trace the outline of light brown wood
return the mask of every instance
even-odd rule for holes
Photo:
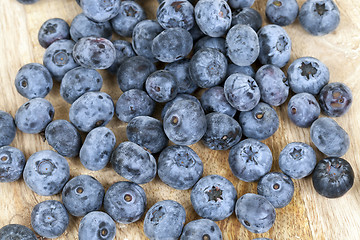
[[[253,234],[246,230],[237,220],[234,214],[228,219],[217,222],[223,233],[224,239],[248,240],[258,237],[267,237],[279,240],[288,239],[301,240],[312,239],[324,239],[335,240],[339,239],[356,240],[360,239],[360,193],[358,151],[360,147],[359,139],[360,115],[359,111],[360,87],[358,80],[360,73],[360,5],[358,0],[336,0],[341,13],[341,23],[336,31],[323,37],[314,37],[304,31],[297,20],[294,24],[285,28],[293,41],[291,61],[301,56],[313,56],[324,62],[330,69],[332,82],[338,81],[346,83],[352,90],[354,99],[353,106],[346,115],[335,120],[350,134],[351,146],[344,158],[352,164],[356,177],[354,186],[347,194],[339,199],[327,199],[316,193],[312,186],[310,177],[300,180],[294,180],[296,189],[294,198],[286,208],[276,210],[277,214],[276,222],[269,232],[262,234]],[[74,0],[40,0],[37,4],[25,6],[20,4],[15,0],[0,0],[0,109],[9,112],[14,116],[17,108],[27,100],[19,95],[14,86],[14,81],[17,71],[22,65],[32,62],[42,63],[44,49],[38,44],[37,37],[38,30],[45,20],[55,17],[63,18],[70,24],[72,20],[81,10]],[[16,182],[0,184],[0,227],[10,223],[18,223],[30,227],[30,214],[34,206],[41,201],[52,199],[61,200],[61,195],[43,197],[31,192],[22,179]],[[238,190],[238,197],[249,192],[256,193],[256,183],[245,183],[233,177],[227,162],[228,151],[211,151],[199,143],[191,146],[199,155],[204,163],[204,175],[219,174],[229,179]],[[264,141],[273,152],[274,160],[272,171],[280,171],[277,160],[281,150],[291,141],[300,141],[313,145],[310,140],[309,129],[301,129],[292,124],[286,115],[286,103],[276,109],[281,119],[280,129],[272,137]],[[161,182],[158,177],[153,182],[142,185],[146,192],[148,200],[148,208],[158,201],[166,199],[176,200],[184,206],[187,214],[186,223],[199,218],[194,211],[190,202],[190,190],[182,191],[172,189]],[[68,158],[72,177],[82,174],[92,175],[102,183],[107,190],[112,183],[125,179],[115,173],[109,166],[97,173],[85,169],[77,158]],[[37,135],[24,134],[18,130],[15,140],[11,145],[22,150],[27,158],[36,151],[52,148]],[[142,229],[143,219],[130,225],[117,224],[116,239],[146,239]],[[59,84],[55,83],[53,89],[47,98],[56,108],[55,119],[68,119],[69,105],[59,96]],[[110,94],[115,103],[121,93],[114,77],[104,71],[100,71],[105,80],[102,90]],[[118,143],[126,140],[126,125],[115,118],[107,126],[115,132]],[[77,230],[81,218],[72,217],[67,231],[58,239],[78,239]],[[139,1],[146,10],[149,18],[154,19],[158,4],[156,0]],[[261,12],[264,20],[265,0],[256,0],[253,7]],[[317,151],[318,161],[324,156]],[[300,7],[306,0],[298,0]]]

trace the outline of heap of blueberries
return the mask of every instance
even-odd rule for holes
[[[265,233],[275,223],[276,209],[289,205],[294,193],[293,179],[301,179],[311,174],[315,190],[325,197],[336,198],[345,194],[353,185],[354,173],[349,163],[341,158],[349,149],[349,136],[333,119],[319,116],[321,111],[329,117],[340,117],[348,111],[352,102],[352,94],[347,86],[339,82],[329,83],[329,69],[318,59],[311,57],[301,57],[292,62],[286,74],[281,69],[289,62],[291,51],[291,39],[282,27],[293,23],[298,15],[301,25],[312,35],[324,35],[336,30],[340,20],[339,10],[333,0],[307,0],[300,9],[296,0],[267,0],[266,15],[272,24],[263,26],[260,14],[250,7],[255,0],[214,0],[184,1],[168,0],[160,1],[157,11],[157,20],[146,20],[144,9],[135,1],[105,0],[78,0],[83,12],[75,17],[70,26],[61,18],[48,19],[40,28],[38,36],[40,45],[46,49],[42,64],[31,63],[24,66],[18,71],[15,81],[16,91],[29,100],[18,109],[14,118],[9,114],[0,110],[0,182],[12,182],[23,176],[26,185],[41,197],[62,193],[62,202],[50,200],[37,204],[31,212],[31,226],[41,237],[56,238],[63,234],[69,223],[69,214],[82,218],[78,232],[80,240],[115,239],[116,223],[130,224],[144,217],[144,233],[150,239],[222,239],[222,233],[215,222],[229,217],[233,212],[244,227],[254,233]],[[288,103],[288,116],[295,125],[310,129],[311,139],[318,150],[328,156],[317,163],[314,149],[303,142],[290,142],[280,153],[279,165],[282,172],[270,172],[274,158],[269,147],[260,141],[271,137],[279,128],[279,116],[272,106],[280,106],[288,99],[290,88],[294,94]],[[228,162],[233,174],[240,180],[246,182],[258,181],[257,194],[249,193],[237,198],[237,191],[230,181],[219,175],[203,176],[203,164],[197,153],[187,146],[200,142],[212,150],[229,150]],[[156,175],[168,186],[180,190],[191,189],[191,204],[201,219],[190,222],[184,227],[186,213],[181,204],[172,200],[159,201],[145,213],[147,206],[146,194],[140,185],[152,181]],[[80,175],[70,179],[70,169],[66,157],[79,156],[84,167],[93,171],[100,171],[110,162],[116,173],[128,180],[114,183],[106,192],[100,182],[88,175]],[[15,137],[16,128],[25,133],[44,133],[46,140],[55,149],[36,152],[27,160],[19,149],[9,146]],[[53,120],[55,109],[44,97],[52,90],[53,80],[60,82],[60,94],[70,105],[69,120]],[[122,94],[115,105],[108,94],[100,91],[103,84],[102,76],[94,69],[106,69],[116,76]],[[36,239],[35,234],[25,226],[13,224],[0,228],[0,239]],[[114,149],[116,141],[114,133],[105,126],[114,116],[128,124],[126,130],[128,141],[122,142]],[[161,115],[161,121],[151,116],[159,103],[165,103]],[[110,41],[113,31],[123,37],[132,37],[132,43],[122,40]],[[199,101],[193,94],[199,88],[206,88]],[[256,72],[251,66],[256,60],[262,65]],[[83,143],[79,132],[88,133]],[[23,3],[33,3],[37,0],[17,0]],[[159,153],[157,161],[152,155]],[[169,140],[175,144],[168,147]]]

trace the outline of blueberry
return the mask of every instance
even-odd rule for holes
[[[284,67],[290,59],[291,47],[292,43],[290,38],[284,29],[280,26],[271,24],[272,25],[267,25],[263,27],[258,31],[259,43],[260,47],[259,60],[262,64],[271,64],[276,66],[280,68]]]
[[[131,37],[133,32],[133,30],[136,24],[141,21],[146,19],[146,15],[144,10],[139,4],[134,1],[121,1],[119,12],[115,17],[111,19],[111,24],[114,31],[116,33],[121,36],[127,37]]]
[[[175,240],[179,238],[180,236],[185,222],[186,214],[185,210],[183,206],[177,202],[172,200],[165,200],[156,203],[149,209],[145,216],[144,223],[144,232],[147,237],[152,240],[158,239]]]
[[[80,97],[71,105],[69,113],[69,118],[72,124],[80,131],[87,132],[91,131],[95,127],[105,126],[112,118],[114,113],[114,104],[110,96],[103,92],[87,92]]]
[[[279,68],[275,66],[271,65],[265,65],[257,70],[255,78],[260,90],[261,96],[261,100],[273,106],[279,106],[285,102],[288,96],[289,92],[289,85],[286,77],[283,71]]]
[[[291,202],[294,192],[294,184],[290,177],[283,173],[279,172],[270,172],[263,176],[258,183],[257,188],[257,193],[263,196],[276,208],[282,208],[286,206]]]
[[[15,118],[15,123],[18,129],[25,133],[39,133],[45,129],[48,124],[52,121],[55,112],[54,108],[50,102],[45,99],[41,98],[34,98],[25,103],[16,111]]]
[[[90,19],[96,22],[104,22],[109,20],[113,18],[119,13],[121,0],[81,0],[80,5],[82,9],[84,14]]]
[[[305,93],[300,93],[296,94],[292,97],[291,98],[288,104],[287,111],[289,117],[292,122],[296,125],[300,127],[306,127],[304,128],[310,127],[313,122],[319,117],[320,113],[320,108],[319,104],[316,100],[316,98],[311,94],[307,93],[303,92]]]
[[[142,56],[135,56],[127,59],[122,62],[117,72],[117,81],[122,92],[124,92],[134,88],[142,90],[144,89],[144,84],[147,78],[152,72],[156,71],[156,67],[151,61],[146,58]]]
[[[338,8],[335,2],[331,0],[307,0],[302,6],[299,13],[299,20],[302,27],[308,32],[313,35],[318,36],[324,35],[334,31],[338,26],[340,22],[340,13]]]
[[[116,53],[116,57],[114,63],[107,69],[111,74],[116,75],[116,74],[121,63],[127,59],[136,55],[131,45],[132,44],[127,41],[123,40],[116,40],[112,42],[115,48]]]
[[[0,110],[0,147],[8,145],[10,145],[14,139],[16,134],[16,127],[15,122],[12,116],[8,113]]]
[[[89,68],[81,67],[77,67],[67,72],[64,76],[61,82],[60,89],[60,94],[66,102],[71,104],[86,92],[95,92],[100,90],[103,84],[103,79],[101,75],[96,70]]]
[[[201,49],[204,48],[213,48],[219,51],[223,54],[225,55],[226,53],[225,38],[221,37],[212,37],[207,36],[203,37],[197,41],[194,47],[194,52],[196,52]]]
[[[47,48],[49,46],[54,42],[61,39],[70,39],[69,26],[65,20],[58,18],[51,18],[53,19],[49,19],[42,24],[38,33],[38,40],[40,44],[43,48]]]
[[[173,188],[181,190],[186,190],[191,188],[199,179],[202,175],[203,171],[203,164],[200,158],[195,151],[186,146],[174,145],[165,148],[160,154],[158,160],[158,174],[160,178],[164,183]]]
[[[174,99],[166,103],[163,108],[161,112],[161,117],[163,120],[168,109],[170,109],[172,107],[174,103],[183,100],[188,100],[192,101],[196,104],[201,108],[201,104],[199,100],[194,96],[189,94],[178,94]]]
[[[146,208],[147,204],[147,200],[145,192],[142,187],[135,183],[131,182],[121,181],[117,182],[110,186],[105,195],[104,202],[104,208],[107,213],[118,223],[127,224],[132,223],[137,221],[144,215]]]
[[[97,127],[89,132],[85,139],[80,151],[79,155],[81,163],[88,169],[93,171],[97,171],[102,169],[106,166],[110,159],[112,151],[116,143],[116,139],[114,133],[109,129],[105,127]]]
[[[229,115],[230,117],[234,117],[235,113],[236,113],[236,109],[231,106],[226,99],[224,92],[224,88],[220,86],[216,86],[206,90],[202,95],[200,101],[205,113],[217,112]]]
[[[281,152],[279,158],[279,166],[282,171],[286,174],[292,178],[296,179],[300,179],[310,175],[315,167],[316,163],[316,154],[313,148],[307,144],[300,142],[292,142],[287,145]]]
[[[38,203],[33,209],[31,213],[31,224],[35,232],[41,236],[45,238],[56,238],[60,236],[64,233],[67,228],[69,224],[69,216],[63,204],[58,201],[52,200],[49,200]]]
[[[313,185],[316,191],[321,195],[328,198],[337,198],[342,196],[351,189],[354,183],[354,172],[349,162],[344,159],[336,157],[330,157],[322,160],[317,164],[312,175],[312,179]]]
[[[173,103],[173,105],[167,110],[163,121],[163,125],[165,133],[170,140],[174,143],[180,145],[189,145],[193,144],[197,142],[202,138],[206,131],[206,119],[205,114],[200,104],[194,101],[190,100],[181,100]]]
[[[36,63],[31,63],[25,65],[21,67],[16,76],[15,81],[15,86],[18,92],[24,97],[30,99],[39,97],[44,98],[51,90],[53,86],[53,82],[52,77],[50,73],[47,68],[40,64]]]
[[[207,129],[202,139],[203,144],[207,147],[213,150],[227,150],[236,144],[241,140],[242,130],[239,124],[236,120],[226,114],[214,112],[206,115],[207,125]]]
[[[78,155],[80,150],[82,141],[81,142],[81,137],[79,133],[75,127],[69,122],[65,120],[55,120],[47,125],[45,132],[45,137],[50,146],[51,146],[61,155],[65,157],[74,157]]]
[[[170,72],[166,70],[158,70],[149,75],[145,83],[145,88],[148,94],[154,101],[159,102],[167,102],[175,98],[177,94],[178,90],[177,82],[175,76]]]
[[[165,29],[177,27],[183,28],[189,31],[194,25],[195,20],[194,19],[194,8],[192,4],[188,1],[165,0],[158,7],[156,15],[158,23]]]
[[[25,157],[21,150],[18,149],[14,147],[8,146],[2,146],[4,147],[0,147],[0,182],[13,182],[19,179],[22,175],[22,174],[26,161]]]
[[[236,145],[232,147],[229,153],[228,161],[232,172],[236,177],[243,181],[247,182],[251,182],[259,180],[263,176],[270,171],[272,164],[273,159],[271,151],[268,146],[261,142],[254,139],[245,139]]]
[[[255,62],[259,55],[260,50],[258,37],[255,31],[251,27],[247,25],[238,24],[232,27],[231,27],[226,36],[226,43],[227,55],[233,63],[239,66],[248,66]]]
[[[36,193],[42,196],[49,196],[54,195],[60,192],[65,184],[68,180],[70,176],[70,172],[68,163],[66,159],[57,153],[53,151],[49,150],[45,150],[34,153],[30,157],[26,163],[23,174],[24,181],[29,188]]]
[[[333,82],[335,83],[330,83],[324,86],[321,90],[319,94],[319,103],[322,110],[325,115],[332,117],[339,117],[343,115],[348,111],[351,106],[352,102],[352,93],[349,87],[342,83],[338,82]]]
[[[168,64],[167,64],[164,69],[172,73],[174,76],[177,83],[178,94],[181,93],[185,93],[190,94],[194,92],[197,88],[198,87],[196,83],[192,81],[192,80],[189,73],[189,68],[190,60],[188,59],[184,59]]]
[[[240,66],[230,63],[232,64],[228,64],[227,75],[227,77],[235,73],[241,73],[249,76],[253,78],[255,78],[255,72],[252,66]]]
[[[76,42],[80,39],[84,37],[102,37],[110,40],[112,36],[112,28],[110,22],[107,21],[103,22],[96,22],[88,18],[82,13],[81,13],[74,17],[72,21],[70,28],[70,34],[72,39]]]
[[[248,7],[251,7],[253,4],[255,0],[230,0],[228,1],[231,8],[236,9]]]
[[[195,6],[195,19],[198,25],[202,32],[209,36],[214,37],[220,37],[225,34],[230,27],[231,26],[232,16],[231,10],[226,0],[199,0]]]
[[[248,7],[242,7],[244,8],[239,8],[232,12],[232,26],[239,24],[247,25],[249,26],[256,32],[261,28],[262,24],[262,18],[259,12],[256,10],[252,8]]]
[[[195,185],[192,189],[191,194],[191,202],[193,207],[195,211],[200,217],[216,221],[222,220],[228,217],[233,213],[237,196],[236,190],[234,186],[230,181],[223,177],[218,175],[208,175],[208,176],[201,178]]]
[[[89,213],[82,218],[80,222],[78,233],[79,240],[112,240],[115,238],[116,230],[116,225],[112,218],[107,214],[103,212],[98,211],[94,211]]]
[[[296,0],[268,0],[266,6],[266,15],[270,22],[281,26],[286,26],[292,24],[296,19],[299,11],[299,7],[298,4]]]
[[[306,92],[314,95],[318,94],[323,87],[329,82],[330,75],[329,70],[322,62],[315,58],[309,57],[303,57],[295,60],[289,67],[287,73],[290,86],[291,90],[296,93]]]
[[[56,41],[47,48],[44,54],[43,59],[43,65],[48,69],[52,76],[56,81],[61,82],[62,79],[66,72],[78,66],[79,66],[75,61],[73,57],[73,50],[75,42],[71,40],[62,39]]]
[[[260,195],[248,193],[239,198],[236,203],[235,210],[236,216],[239,221],[245,228],[251,232],[256,233],[263,233],[268,231],[273,225],[276,217],[276,213],[273,205],[264,197]]]
[[[321,152],[328,156],[333,157],[340,157],[346,153],[350,145],[350,141],[349,136],[345,130],[340,126],[332,119],[325,117],[317,119],[311,126],[310,131],[311,140],[319,150]]]
[[[115,48],[112,43],[112,42],[104,38],[90,37],[84,37],[79,40],[75,45],[73,50],[73,54],[75,61],[79,64],[84,67],[96,69],[106,69],[110,67],[114,62],[116,58],[116,52]]]
[[[3,240],[13,240],[17,239],[24,240],[37,240],[37,238],[33,231],[28,228],[25,226],[18,224],[10,224],[3,226],[0,230],[0,239]]]
[[[227,60],[224,54],[217,50],[212,48],[202,48],[195,53],[191,59],[189,67],[189,73],[191,78],[199,87],[203,88],[207,88],[215,86],[221,84],[225,79],[228,65]]]
[[[113,152],[110,160],[113,167],[116,173],[125,178],[138,184],[142,184],[150,182],[154,178],[156,174],[157,165],[155,158],[151,154],[135,143],[127,141],[119,144],[117,148]]]
[[[243,135],[249,138],[253,138],[259,140],[263,140],[268,138],[276,132],[279,127],[279,118],[276,111],[269,105],[265,103],[261,102],[254,108],[250,111],[245,112],[241,112],[239,116],[239,122],[241,126],[243,131]]]
[[[260,99],[260,91],[258,86],[255,80],[251,77],[247,75],[240,73],[234,73],[227,78],[224,85],[224,90],[225,96],[230,105],[236,109],[240,111],[250,111],[259,103]]]
[[[24,4],[33,4],[37,2],[38,1],[40,0],[17,0],[19,3]]]
[[[220,229],[216,223],[210,220],[206,219],[197,219],[199,220],[194,220],[185,225],[180,240],[189,240],[210,239],[214,239],[221,240],[223,239],[221,230]]]

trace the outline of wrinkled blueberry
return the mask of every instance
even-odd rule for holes
[[[136,55],[131,45],[132,44],[127,41],[123,40],[114,40],[113,43],[116,53],[116,57],[114,63],[107,69],[111,74],[116,75],[119,67],[120,67],[121,63],[127,59]]]
[[[320,113],[320,108],[319,104],[316,100],[316,98],[311,94],[307,93],[303,92],[305,93],[300,93],[296,94],[292,97],[291,98],[288,104],[287,111],[289,117],[292,122],[296,125],[300,127],[306,127],[304,128],[310,127],[313,122],[319,117]]]
[[[266,10],[265,12],[267,17],[271,23],[276,24],[282,26],[290,25],[291,24],[296,20],[299,10],[299,8],[298,4],[296,0],[268,0],[266,6]]]
[[[199,220],[194,220],[185,225],[180,240],[192,240],[207,239],[211,239],[222,240],[223,239],[221,230],[220,229],[216,223],[210,220],[206,219],[197,219]]]
[[[37,238],[34,232],[25,226],[18,224],[10,224],[3,226],[0,230],[0,239],[3,240],[13,240],[17,239],[24,240],[37,240]]]
[[[80,5],[82,9],[84,14],[90,19],[96,22],[104,22],[109,20],[115,17],[118,13],[120,9],[120,6],[121,0],[80,0]]]
[[[9,113],[5,112],[0,110],[0,147],[8,145],[10,145],[14,139],[16,134],[16,127],[14,119]]]
[[[203,93],[200,100],[205,113],[217,112],[229,115],[230,117],[234,117],[235,113],[236,113],[236,109],[232,107],[226,99],[224,92],[224,88],[220,86],[216,86],[211,88],[210,88]]]
[[[332,117],[339,117],[343,115],[348,111],[351,106],[352,102],[352,93],[349,87],[342,83],[338,82],[333,82],[335,83],[330,83],[324,86],[321,90],[319,94],[319,103],[322,110],[325,115]]]
[[[243,7],[245,8],[239,8],[234,11],[233,10],[232,21],[232,26],[239,24],[247,25],[249,26],[256,32],[261,28],[262,24],[262,18],[259,12],[256,10],[252,8],[248,7]]]
[[[146,91],[148,94],[154,101],[159,102],[167,102],[175,98],[177,94],[178,90],[177,82],[175,76],[170,72],[166,70],[157,70],[148,76],[145,83],[145,87]]]
[[[189,72],[189,68],[190,60],[188,59],[184,59],[168,64],[167,64],[164,69],[170,72],[174,75],[177,85],[178,93],[185,93],[190,94],[194,92],[197,88],[198,87],[196,83],[191,79]]]
[[[47,48],[49,46],[54,42],[61,39],[70,39],[69,26],[65,20],[58,18],[51,18],[53,19],[49,19],[42,24],[38,33],[38,40],[40,44],[43,48]]]
[[[158,23],[165,29],[177,27],[183,28],[189,31],[194,25],[195,20],[194,19],[194,8],[192,4],[188,1],[166,0],[159,5],[156,14]]]
[[[116,230],[116,225],[112,218],[107,214],[103,212],[98,211],[94,211],[89,213],[82,218],[80,222],[78,233],[79,240],[112,240],[115,238]]]
[[[0,182],[12,182],[18,180],[22,175],[23,171],[26,161],[25,157],[21,150],[18,149],[14,147],[8,146],[2,146],[4,147],[0,147]]]

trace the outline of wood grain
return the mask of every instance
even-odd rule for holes
[[[217,222],[223,233],[224,239],[248,240],[258,237],[267,237],[278,240],[289,239],[327,239],[335,240],[339,239],[358,240],[360,235],[360,192],[359,173],[360,165],[358,161],[360,114],[358,110],[360,97],[360,33],[360,8],[358,0],[337,0],[341,15],[341,23],[336,31],[323,37],[315,37],[308,34],[302,29],[298,21],[285,28],[293,41],[291,62],[298,57],[311,56],[318,58],[329,67],[331,74],[331,82],[344,82],[352,89],[354,100],[352,108],[346,115],[335,120],[350,134],[351,144],[350,149],[344,157],[352,164],[356,177],[354,186],[346,195],[339,199],[327,199],[317,194],[312,187],[311,178],[294,180],[296,189],[294,198],[286,208],[276,210],[277,216],[275,224],[269,232],[262,234],[251,234],[237,220],[234,214],[228,219]],[[14,86],[14,81],[17,71],[22,65],[32,62],[42,63],[44,49],[38,44],[37,37],[38,30],[43,22],[50,18],[57,17],[63,18],[70,24],[72,20],[81,10],[74,0],[41,0],[33,5],[24,6],[13,0],[0,0],[0,109],[9,112],[14,116],[16,109],[27,100],[18,94]],[[62,200],[60,194],[50,197],[39,196],[31,191],[22,180],[12,183],[0,184],[0,227],[10,223],[18,223],[30,227],[30,214],[33,207],[39,202],[50,199]],[[204,175],[219,174],[229,179],[237,189],[239,197],[248,192],[256,193],[256,183],[245,183],[237,179],[232,175],[227,162],[228,151],[211,151],[199,143],[191,146],[199,155],[204,163]],[[274,160],[272,171],[279,171],[278,158],[280,151],[291,141],[300,141],[311,144],[309,130],[296,127],[287,117],[286,104],[276,108],[281,120],[280,127],[274,136],[264,141],[273,152]],[[194,211],[190,202],[190,190],[180,191],[172,189],[161,182],[158,177],[150,183],[142,185],[148,197],[148,208],[158,201],[166,199],[176,200],[185,207],[187,215],[186,222],[199,218]],[[109,167],[97,172],[86,170],[81,164],[78,158],[68,158],[72,177],[82,174],[92,175],[102,183],[106,190],[112,184],[123,179]],[[36,151],[52,148],[37,135],[25,134],[19,131],[12,145],[22,150],[27,158]],[[145,239],[142,220],[130,225],[118,224],[116,239]],[[54,88],[47,98],[56,108],[55,119],[68,119],[69,105],[59,96],[59,84],[55,83]],[[104,80],[102,91],[109,93],[115,102],[121,94],[114,77],[100,70]],[[118,143],[127,140],[125,131],[126,125],[115,118],[107,126],[114,131]],[[80,218],[71,217],[71,221],[67,231],[58,239],[76,239]],[[139,1],[146,10],[149,18],[154,19],[158,4],[156,0]],[[261,12],[264,20],[265,0],[256,0],[253,7]],[[325,157],[317,151],[318,160]],[[300,6],[306,1],[298,0]]]

